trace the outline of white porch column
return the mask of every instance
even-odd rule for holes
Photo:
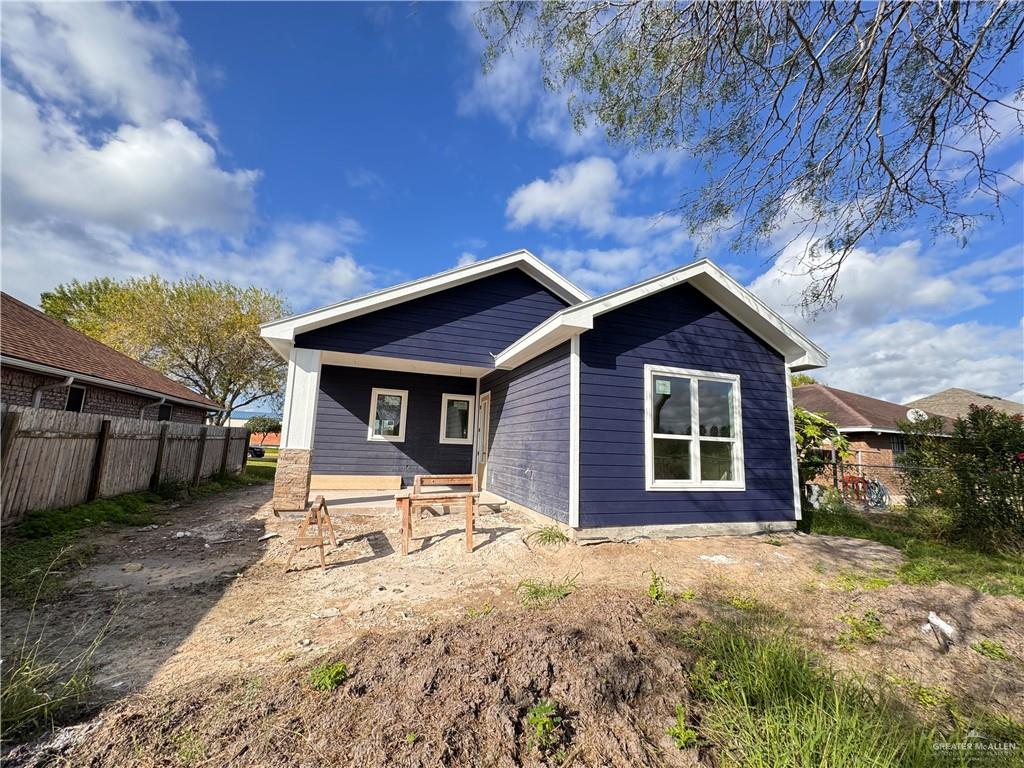
[[[282,433],[275,480],[274,509],[304,509],[308,498],[310,481],[310,473],[321,365],[321,351],[311,349],[293,348],[289,356],[282,422]]]

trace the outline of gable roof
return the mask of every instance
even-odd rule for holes
[[[223,410],[219,405],[179,383],[168,378],[133,359],[72,328],[3,292],[0,296],[0,358],[3,364],[60,376],[73,375],[86,382],[118,389],[126,389],[158,399],[163,398],[209,410]]]
[[[915,407],[951,418],[955,418],[967,414],[971,405],[981,407],[990,406],[997,410],[1011,415],[1024,414],[1024,404],[991,395],[984,394],[961,388],[949,388],[936,393],[907,403],[907,407]]]
[[[278,353],[287,358],[296,335],[325,326],[418,298],[511,269],[520,269],[550,291],[571,305],[577,304],[587,299],[587,294],[527,250],[521,249],[476,262],[324,307],[263,324],[260,333]]]
[[[907,421],[909,407],[872,397],[835,388],[820,384],[809,384],[794,387],[793,394],[794,404],[808,411],[823,414],[844,433],[864,431],[896,432],[900,431],[897,421]],[[944,419],[948,432],[952,426],[948,419]]]
[[[498,368],[513,368],[567,340],[574,335],[592,329],[595,317],[678,285],[691,284],[753,333],[782,354],[792,370],[804,370],[826,366],[828,358],[826,353],[707,258],[692,263],[625,288],[571,306],[557,313],[515,342],[496,356],[495,363]]]

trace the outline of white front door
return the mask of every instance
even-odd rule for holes
[[[485,490],[486,480],[486,467],[489,453],[490,425],[490,412],[491,396],[489,392],[480,395],[478,403],[478,411],[476,423],[477,434],[476,439],[476,471],[480,490]]]

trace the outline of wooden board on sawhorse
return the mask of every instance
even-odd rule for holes
[[[324,550],[324,538],[325,530],[329,534],[331,545],[337,547],[336,536],[324,496],[316,496],[315,501],[300,523],[297,535],[293,542],[292,548],[285,566],[284,573],[288,571],[295,555],[304,547],[316,546],[319,550],[321,568],[326,569]],[[310,532],[311,527],[315,529],[315,533]]]

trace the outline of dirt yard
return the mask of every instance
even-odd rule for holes
[[[328,568],[320,570],[314,550],[301,553],[291,573],[282,573],[296,522],[271,515],[268,486],[259,486],[180,506],[160,525],[121,530],[96,539],[99,555],[74,579],[74,596],[44,610],[33,620],[62,642],[85,643],[108,621],[110,633],[95,656],[96,682],[108,705],[62,744],[58,764],[123,765],[127,751],[112,747],[114,728],[126,738],[159,710],[171,728],[171,700],[191,711],[210,707],[225,690],[244,704],[246,686],[262,686],[273,680],[300,680],[309,666],[326,658],[363,659],[364,688],[388,679],[412,692],[408,702],[381,699],[375,706],[404,710],[436,686],[446,663],[464,676],[467,687],[507,666],[501,696],[470,693],[418,715],[452,723],[463,717],[493,723],[493,728],[515,728],[497,716],[498,703],[542,676],[558,678],[559,648],[577,658],[576,688],[565,696],[583,698],[588,687],[613,685],[649,693],[642,706],[669,705],[663,691],[680,672],[669,651],[655,649],[635,625],[653,571],[665,578],[668,590],[686,594],[678,609],[693,619],[751,601],[786,616],[802,639],[839,668],[889,681],[900,680],[938,688],[997,712],[1024,720],[1024,604],[1015,597],[993,597],[956,586],[912,587],[883,581],[900,564],[900,553],[874,542],[793,534],[542,547],[530,542],[530,520],[505,510],[479,516],[474,553],[465,552],[461,514],[430,516],[416,523],[410,556],[401,557],[395,510],[380,506],[333,512],[340,546],[328,552]],[[353,765],[454,764],[473,747],[451,734],[430,761],[395,754],[381,746],[403,736],[394,728],[331,755]],[[601,652],[615,656],[623,647],[643,650],[650,669],[602,678],[601,664],[623,664],[622,659],[589,659],[580,631],[613,632],[617,640]],[[574,580],[575,594],[549,611],[522,609],[516,587],[525,579]],[[848,627],[841,617],[877,613],[887,633],[875,644],[846,647],[837,640]],[[960,630],[959,642],[947,653],[940,653],[934,634],[921,630],[931,610]],[[265,764],[255,754],[204,753],[194,765]],[[998,640],[1015,660],[994,663],[969,648],[980,639]],[[23,636],[27,619],[25,611],[4,610],[4,643]],[[310,765],[322,756],[321,736],[305,733]],[[594,732],[627,722],[625,713],[609,713]],[[644,739],[624,747],[623,755],[654,748]],[[22,750],[10,758],[28,765],[41,753]],[[494,756],[493,765],[519,764],[510,752]],[[138,764],[175,765],[151,754]],[[278,696],[302,697],[294,683]]]

